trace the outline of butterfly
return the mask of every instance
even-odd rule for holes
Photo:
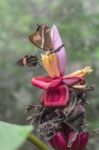
[[[53,46],[52,41],[50,35],[50,31],[49,26],[45,24],[41,25],[38,25],[37,23],[37,27],[36,31],[29,36],[29,40],[36,46],[41,49],[46,51],[50,51],[48,52],[51,53],[58,52],[64,45],[65,44],[60,45],[57,49],[54,49]]]
[[[60,45],[57,49],[54,49],[53,46],[52,41],[50,35],[50,30],[48,25],[42,24],[44,25],[38,25],[37,23],[37,26],[36,31],[29,36],[30,41],[36,46],[41,49],[47,51],[47,54],[49,54],[57,52],[64,46],[64,44]],[[19,60],[18,60],[17,64],[22,67],[24,66],[33,67],[31,66],[35,67],[39,62],[39,66],[40,65],[38,57],[33,55],[25,55],[24,57]]]
[[[19,65],[20,67],[29,66],[27,67],[32,67],[33,66],[34,67],[39,63],[38,58],[37,56],[29,55],[25,55],[24,57],[18,60],[17,65]]]

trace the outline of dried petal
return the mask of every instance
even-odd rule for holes
[[[73,150],[70,148],[74,148],[72,149],[75,150],[75,144],[76,146],[76,148],[79,146],[77,146],[78,142],[78,132],[76,131],[77,132],[71,131],[69,134],[68,138],[68,142],[67,147],[71,150]],[[77,150],[79,149],[77,149],[76,149]]]
[[[68,119],[67,120],[70,125],[72,128],[73,129],[77,129],[82,126],[84,122],[85,114],[84,115],[85,111],[85,110],[83,106],[79,104],[77,104],[75,108],[72,112],[72,113],[68,115]]]
[[[69,117],[69,120],[67,121],[72,121],[78,118],[80,115],[85,113],[85,110],[83,106],[79,104],[77,104],[75,108],[72,112]]]

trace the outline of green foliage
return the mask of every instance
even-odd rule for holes
[[[17,150],[24,142],[29,134],[33,129],[33,127],[31,126],[21,126],[9,124],[4,122],[0,122],[0,149],[5,150]]]

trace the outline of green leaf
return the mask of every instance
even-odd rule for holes
[[[17,150],[24,142],[29,134],[33,129],[33,127],[31,126],[24,126],[14,125],[3,122],[0,121],[0,149],[3,150]]]

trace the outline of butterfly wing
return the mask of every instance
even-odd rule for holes
[[[52,42],[51,40],[49,27],[46,25],[39,25],[39,26],[36,30],[36,32],[32,33],[29,37],[30,41],[39,48],[40,48],[47,51],[53,49]]]
[[[30,67],[34,67],[38,64],[38,60],[37,56],[29,55],[25,55],[24,57],[19,60],[18,60],[17,64],[22,67],[26,66]]]
[[[41,48],[42,40],[40,35],[38,31],[34,33],[32,33],[29,37],[29,39],[33,44],[39,48]]]

